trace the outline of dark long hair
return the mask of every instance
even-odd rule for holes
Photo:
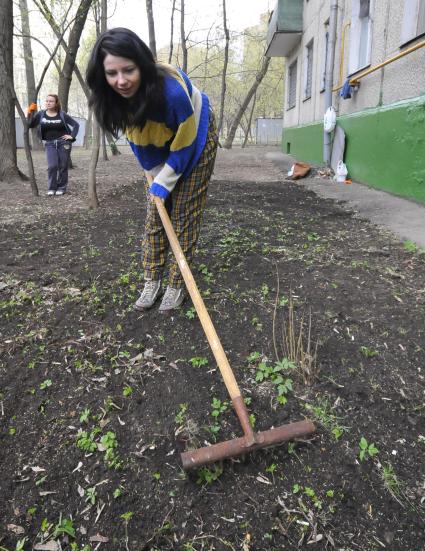
[[[164,100],[163,95],[164,81],[167,71],[161,64],[157,64],[148,46],[131,30],[124,28],[113,28],[101,34],[95,44],[89,60],[86,75],[86,80],[91,92],[89,104],[93,109],[97,119],[102,128],[108,131],[115,137],[129,126],[135,126],[143,128],[148,117],[163,108]],[[106,80],[103,61],[108,54],[129,59],[135,63],[140,70],[141,78],[141,84],[135,95],[129,99],[123,98],[113,90]]]

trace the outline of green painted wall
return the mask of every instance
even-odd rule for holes
[[[358,113],[338,118],[338,122],[346,133],[346,143],[345,160],[351,177],[356,181],[425,203],[425,95],[421,97],[384,107],[371,109]],[[321,164],[323,144],[322,124],[283,129],[282,152],[287,153],[287,141],[291,143],[290,153],[299,159]]]
[[[312,124],[304,126],[285,128],[283,130],[282,148],[283,152],[295,156],[297,159],[316,164],[323,164],[323,124]]]

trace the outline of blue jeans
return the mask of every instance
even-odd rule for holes
[[[46,141],[45,144],[46,158],[47,156],[48,187],[49,191],[54,191],[61,190],[65,193],[68,181],[68,164],[72,146],[70,141],[59,139],[58,140]]]

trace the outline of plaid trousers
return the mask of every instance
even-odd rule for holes
[[[180,178],[170,195],[164,203],[188,264],[192,261],[200,231],[202,216],[205,207],[208,185],[213,171],[218,144],[218,137],[214,113],[210,111],[208,132],[206,144],[198,162],[190,174],[186,179]],[[155,204],[150,201],[148,196],[147,205],[147,212],[143,242],[142,263],[145,278],[156,280],[161,279],[167,259],[169,248],[168,240]],[[168,285],[175,288],[183,287],[184,282],[173,254],[169,261],[169,270]],[[149,185],[146,183],[146,191],[149,196]]]

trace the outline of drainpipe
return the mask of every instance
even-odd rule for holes
[[[335,48],[337,29],[338,0],[330,0],[330,9],[329,32],[328,52],[325,76],[324,107],[325,113],[328,108],[332,106],[332,93],[334,68]],[[324,139],[323,160],[327,167],[330,167],[331,159],[331,152],[332,138],[331,133],[324,132]]]

